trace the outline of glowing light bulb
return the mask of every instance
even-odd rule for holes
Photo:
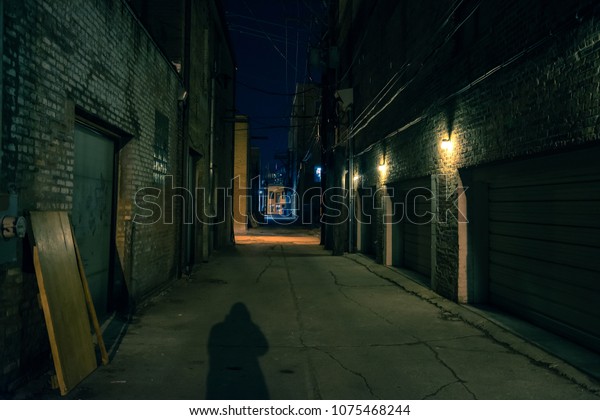
[[[445,138],[442,140],[441,147],[444,150],[451,151],[453,147],[453,143],[449,138]]]

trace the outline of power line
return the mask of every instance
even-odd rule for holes
[[[274,125],[261,127],[251,126],[250,131],[256,131],[273,130],[277,130],[293,128],[302,128],[302,127],[306,128],[310,126],[305,124],[303,125],[294,125],[288,124],[286,125]],[[249,130],[246,128],[240,128],[238,129],[234,129],[234,131],[244,131]]]
[[[259,25],[261,30],[267,38],[271,41],[272,45],[277,52],[283,57],[287,64],[287,65],[291,66],[295,69],[289,62],[286,56],[284,55],[264,29],[260,23]],[[252,15],[255,19],[257,17],[256,16],[253,11],[249,6],[246,1],[247,0],[242,0],[243,3],[248,10]]]
[[[287,93],[270,91],[255,87],[245,83],[238,80],[237,79],[236,83],[249,89],[257,91],[268,95],[281,96],[296,96],[296,95],[316,90],[320,89],[317,87],[313,87],[302,91],[291,93]]]
[[[254,120],[258,120],[262,119],[262,120],[283,119],[288,119],[292,118],[301,119],[312,119],[320,117],[318,115],[310,116],[296,116],[288,115],[286,116],[253,116],[252,119]]]
[[[226,15],[232,17],[236,17],[249,20],[254,21],[258,23],[262,23],[282,28],[285,28],[285,25],[278,23],[273,22],[262,19],[258,19],[258,18],[245,15],[237,14],[228,12]],[[299,24],[297,29],[301,31],[305,31],[305,29],[300,25]]]
[[[275,38],[282,42],[285,40],[285,36],[275,32],[259,29],[252,26],[245,25],[242,23],[234,23],[232,22],[228,25],[230,30],[234,30],[239,29],[253,32],[254,33],[261,34],[266,38],[264,39]]]
[[[453,93],[449,95],[435,105],[439,106],[443,105],[453,98],[466,92],[493,75],[499,71],[513,64],[553,38],[557,38],[559,33],[570,27],[570,24],[565,23],[554,31],[528,46],[499,65],[485,72],[480,76]],[[373,149],[375,145],[384,140],[387,140],[424,120],[432,114],[432,106],[419,116],[403,126],[395,130],[384,137],[374,142],[360,152],[354,155],[356,157],[363,155]]]
[[[466,17],[445,37],[444,41],[425,56],[418,69],[416,74],[407,82],[399,88],[385,104],[385,105],[376,111],[377,112],[366,121],[366,117],[373,112],[375,108],[381,101],[383,97],[377,102],[359,122],[355,124],[349,132],[349,136],[354,136],[357,134],[369,125],[371,121],[384,111],[403,91],[415,81],[423,68],[425,63],[429,61],[451,38],[464,23],[473,16],[473,15],[480,5],[480,1],[473,9],[470,14]],[[457,6],[452,9],[450,15],[453,15],[463,2],[465,0],[461,0]],[[447,25],[451,18],[447,18],[443,25]],[[441,27],[434,36],[434,39],[441,31]],[[405,63],[406,67],[410,66],[410,63]],[[389,90],[383,95],[386,96]]]
[[[327,23],[325,20],[319,13],[315,12],[309,4],[307,0],[302,0],[302,1],[306,8],[321,24],[326,25]]]

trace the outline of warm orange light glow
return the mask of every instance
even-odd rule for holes
[[[445,138],[442,140],[441,147],[444,150],[451,151],[453,148],[453,143],[449,138]]]
[[[386,172],[387,168],[386,162],[385,160],[385,156],[382,156],[380,159],[378,168],[381,173],[383,174]]]
[[[244,244],[242,245],[251,244],[263,244],[268,245],[275,244],[298,245],[317,245],[320,243],[320,239],[317,234],[313,235],[305,234],[306,235],[294,234],[278,234],[276,229],[272,234],[268,234],[266,230],[261,230],[261,234],[254,234],[252,233],[235,235],[235,241],[237,245]]]

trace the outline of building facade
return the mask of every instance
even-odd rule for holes
[[[316,84],[297,84],[292,106],[292,111],[290,121],[290,130],[288,140],[288,146],[290,157],[290,168],[291,188],[293,192],[291,204],[294,214],[301,218],[302,222],[307,225],[318,223],[320,210],[320,188],[321,152],[318,134],[321,91]]]
[[[193,159],[204,156],[204,176],[199,182],[209,185],[211,164],[219,167],[217,186],[231,178],[233,126],[227,122],[225,110],[233,107],[233,90],[229,81],[233,76],[233,60],[217,6],[213,1],[195,2],[182,1],[168,18],[178,22],[174,38],[162,38],[156,31],[165,25],[152,26],[155,2],[146,2],[143,11],[136,2],[109,0],[100,2],[27,0],[2,2],[2,122],[0,182],[0,216],[27,216],[28,211],[68,211],[81,252],[100,321],[109,321],[117,309],[126,313],[181,274],[189,263],[190,225],[199,230],[200,223],[185,223],[189,214],[186,210],[196,204],[180,188],[188,188]],[[39,305],[29,237],[0,243],[0,393],[7,392],[49,367],[49,344],[42,313]],[[219,144],[226,156],[213,156],[212,149],[190,146],[197,138],[200,145]],[[217,231],[212,244],[228,242],[230,234]],[[191,58],[192,45],[209,51]],[[210,126],[210,134],[195,134],[194,128]],[[157,39],[170,41],[159,46]],[[195,85],[203,81],[205,90]]]
[[[243,234],[247,232],[249,221],[249,217],[251,210],[251,202],[252,196],[250,172],[250,139],[248,118],[245,116],[237,116],[235,126],[234,172],[233,184],[232,189],[234,234]]]
[[[345,202],[351,216],[340,231],[347,250],[365,252],[383,264],[394,266],[440,294],[455,301],[488,304],[517,315],[598,351],[600,347],[600,314],[595,304],[600,297],[599,268],[600,244],[595,206],[599,199],[600,167],[595,163],[600,156],[598,67],[600,63],[598,9],[594,2],[526,1],[513,2],[439,1],[412,2],[347,0],[335,2],[330,21],[334,28],[327,46],[331,65],[325,76],[333,87],[325,95],[352,89],[352,105],[342,110],[339,102],[323,100],[329,127],[323,127],[324,142],[331,157],[325,172],[332,185],[348,185]]]

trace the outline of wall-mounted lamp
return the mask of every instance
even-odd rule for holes
[[[387,169],[387,166],[385,161],[385,157],[382,157],[380,160],[378,168],[381,173],[385,173]]]
[[[359,181],[360,179],[360,174],[359,176],[358,174],[354,176],[353,179],[355,182]]]
[[[443,138],[441,144],[441,148],[444,150],[450,150],[454,147],[450,138]]]

